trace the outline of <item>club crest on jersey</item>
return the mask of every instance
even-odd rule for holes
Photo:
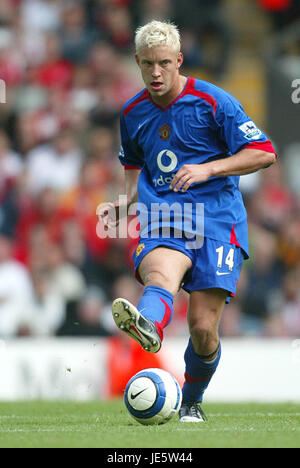
[[[262,134],[262,133],[259,129],[254,123],[253,121],[249,121],[239,126],[239,128],[244,134],[244,135],[247,140],[257,140]]]
[[[171,128],[167,125],[166,124],[159,128],[159,134],[160,138],[164,140],[168,140],[170,138],[171,134]]]
[[[141,253],[145,247],[145,244],[143,243],[141,244],[139,244],[136,250],[136,256],[138,257]]]

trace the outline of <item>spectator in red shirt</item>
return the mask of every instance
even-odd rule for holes
[[[71,85],[74,71],[74,66],[66,59],[62,58],[60,41],[56,35],[51,33],[46,36],[45,45],[45,53],[46,61],[34,71],[34,81],[40,85],[47,88],[60,87],[68,89]]]
[[[267,11],[273,23],[273,27],[277,30],[280,30],[286,26],[299,18],[300,14],[300,9],[299,0],[257,0],[258,4],[262,10]]]

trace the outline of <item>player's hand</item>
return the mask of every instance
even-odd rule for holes
[[[175,192],[179,191],[186,192],[190,186],[194,183],[199,183],[207,181],[211,175],[207,164],[184,164],[178,171],[175,175],[170,186],[171,190]]]
[[[114,229],[118,226],[119,222],[119,207],[116,203],[110,202],[106,202],[98,205],[96,212],[98,219],[98,223],[103,227],[106,232],[110,229]]]

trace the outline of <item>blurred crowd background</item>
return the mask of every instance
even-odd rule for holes
[[[96,234],[96,209],[99,203],[116,199],[123,188],[123,170],[119,162],[119,116],[122,105],[143,87],[133,56],[133,38],[136,27],[152,19],[167,19],[176,22],[183,32],[184,73],[212,81],[228,90],[240,100],[253,120],[266,131],[268,127],[265,109],[264,60],[262,50],[267,40],[299,19],[299,0],[291,0],[143,0],[0,0],[0,77],[6,84],[6,103],[0,104],[0,338],[23,336],[110,336],[116,333],[110,317],[110,303],[113,298],[123,296],[136,304],[143,290],[134,278],[131,258],[137,241],[129,239],[99,239]],[[241,188],[248,211],[251,259],[245,263],[236,297],[227,305],[221,325],[221,336],[300,336],[300,201],[299,178],[293,183],[293,174],[299,172],[300,133],[293,169],[285,163],[284,148],[278,147],[279,162],[270,168],[241,179]],[[168,330],[169,337],[187,335],[186,315],[188,300],[187,294],[181,291],[176,298],[174,319]],[[279,135],[269,134],[276,148]]]

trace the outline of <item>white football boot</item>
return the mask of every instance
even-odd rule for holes
[[[179,418],[180,422],[186,423],[189,422],[196,423],[203,422],[207,421],[207,418],[200,405],[201,404],[196,402],[194,403],[183,403],[179,412]]]
[[[147,351],[151,353],[157,353],[161,347],[161,340],[154,323],[146,318],[128,301],[122,298],[117,298],[112,304],[112,314],[115,322],[119,329],[125,332],[129,336],[134,339]]]

